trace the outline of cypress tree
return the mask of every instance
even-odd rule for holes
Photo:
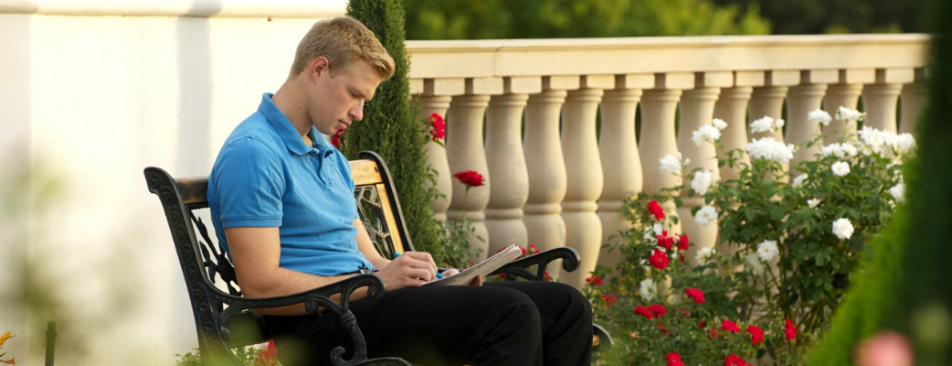
[[[948,123],[947,111],[942,110],[952,104],[952,21],[952,4],[946,0],[931,0],[923,13],[929,16],[934,34],[931,50],[932,77],[930,81],[930,102],[917,128],[918,155],[904,166],[907,205],[899,209],[890,224],[874,242],[874,250],[867,262],[854,276],[857,281],[838,311],[830,331],[808,358],[810,365],[851,365],[855,347],[862,339],[888,329],[903,332],[912,342],[915,349],[915,365],[952,365],[952,267],[949,263],[952,253],[949,224],[952,220],[952,172],[949,168],[952,156],[948,141],[952,141],[952,124]]]
[[[433,190],[428,190],[424,187],[429,175],[424,147],[427,139],[419,118],[420,106],[416,103],[409,103],[408,57],[405,47],[404,12],[401,2],[397,0],[350,0],[346,14],[364,23],[377,37],[395,61],[396,69],[394,76],[380,85],[373,99],[364,105],[364,120],[350,126],[344,136],[343,153],[350,159],[355,159],[360,150],[374,150],[385,160],[391,171],[411,240],[417,250],[430,252],[437,262],[441,263],[441,252],[439,248],[441,233],[439,222],[434,219],[430,204],[434,195]]]

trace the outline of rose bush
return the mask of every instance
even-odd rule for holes
[[[710,128],[721,129],[727,125],[719,120],[695,132],[695,143],[716,143],[724,155],[718,159],[719,166],[737,169],[738,178],[718,182],[710,171],[698,169],[685,175],[684,187],[673,187],[662,194],[649,197],[645,193],[627,200],[623,210],[632,227],[609,249],[620,251],[625,258],[614,268],[599,267],[594,274],[603,286],[586,286],[584,290],[593,300],[597,321],[619,336],[620,346],[602,358],[611,364],[660,364],[665,363],[742,365],[768,362],[780,365],[803,363],[802,356],[827,325],[849,284],[848,276],[864,252],[864,245],[888,219],[894,205],[903,199],[901,160],[915,151],[915,142],[909,134],[899,135],[866,127],[836,143],[822,147],[814,160],[802,162],[786,172],[781,164],[790,163],[797,148],[767,137],[753,139],[744,150],[725,151]],[[672,201],[680,207],[682,191],[689,197],[702,197],[704,204],[693,209],[693,218],[698,225],[719,225],[719,248],[695,248],[693,257],[685,258],[693,242],[670,230],[679,218],[664,213],[657,202]],[[661,158],[661,171],[645,174],[680,174],[686,163],[671,155]],[[783,126],[782,120],[765,117],[751,123],[751,132],[769,133]],[[860,112],[843,109],[835,117],[850,124],[863,120]],[[823,111],[814,111],[808,118],[819,129],[833,119]],[[809,148],[823,141],[820,135],[806,144]],[[615,302],[594,301],[611,294]],[[747,154],[750,164],[740,159]]]

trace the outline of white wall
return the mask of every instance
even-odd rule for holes
[[[10,330],[17,335],[3,349],[25,366],[43,364],[42,325],[48,320],[59,320],[58,362],[68,364],[171,365],[175,353],[184,353],[197,345],[194,324],[182,277],[158,198],[148,192],[141,170],[158,165],[177,177],[207,174],[222,143],[236,124],[255,111],[263,92],[274,92],[286,77],[297,43],[317,17],[343,13],[344,1],[324,1],[320,6],[285,0],[268,10],[269,1],[145,1],[117,10],[108,6],[130,3],[113,1],[85,1],[89,13],[101,15],[85,16],[79,1],[0,1],[0,187],[0,193],[9,191],[19,164],[61,179],[63,187],[48,210],[35,200],[31,210],[0,214],[22,219],[23,225],[0,224],[0,266],[7,268],[26,261],[26,256],[43,263],[26,292],[50,293],[66,302],[58,319],[45,319],[40,310],[14,307],[10,299],[23,293],[16,276],[0,276],[0,333]],[[304,18],[268,18],[274,14],[295,14]],[[29,229],[29,240],[17,240],[15,234]],[[217,17],[184,17],[189,12]]]

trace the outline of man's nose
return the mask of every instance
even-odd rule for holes
[[[362,102],[358,104],[358,105],[351,109],[351,116],[354,120],[361,121],[363,118],[363,102]]]

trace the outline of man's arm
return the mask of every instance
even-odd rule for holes
[[[279,267],[280,253],[280,236],[278,227],[237,227],[224,229],[228,243],[238,282],[245,297],[258,298],[281,296],[298,293],[340,281],[354,275],[347,275],[327,277],[308,274]],[[260,315],[304,315],[306,312],[303,304],[278,308],[256,309],[251,312]],[[357,300],[366,296],[366,287],[355,291],[351,296],[350,300]]]
[[[236,277],[245,297],[260,298],[290,295],[337,282],[354,275],[328,276],[319,276],[291,270],[279,267],[280,255],[280,236],[278,227],[237,227],[224,229],[236,273]],[[387,285],[388,291],[406,287],[417,287],[434,278],[437,268],[428,252],[411,252],[392,261],[387,260],[378,254],[359,218],[353,222],[357,229],[357,238],[358,248],[380,272],[378,273]],[[306,314],[303,304],[285,307],[253,310],[252,312],[259,315],[302,315]],[[366,297],[366,288],[359,288],[349,298],[353,301]],[[332,299],[337,300],[339,295]]]

